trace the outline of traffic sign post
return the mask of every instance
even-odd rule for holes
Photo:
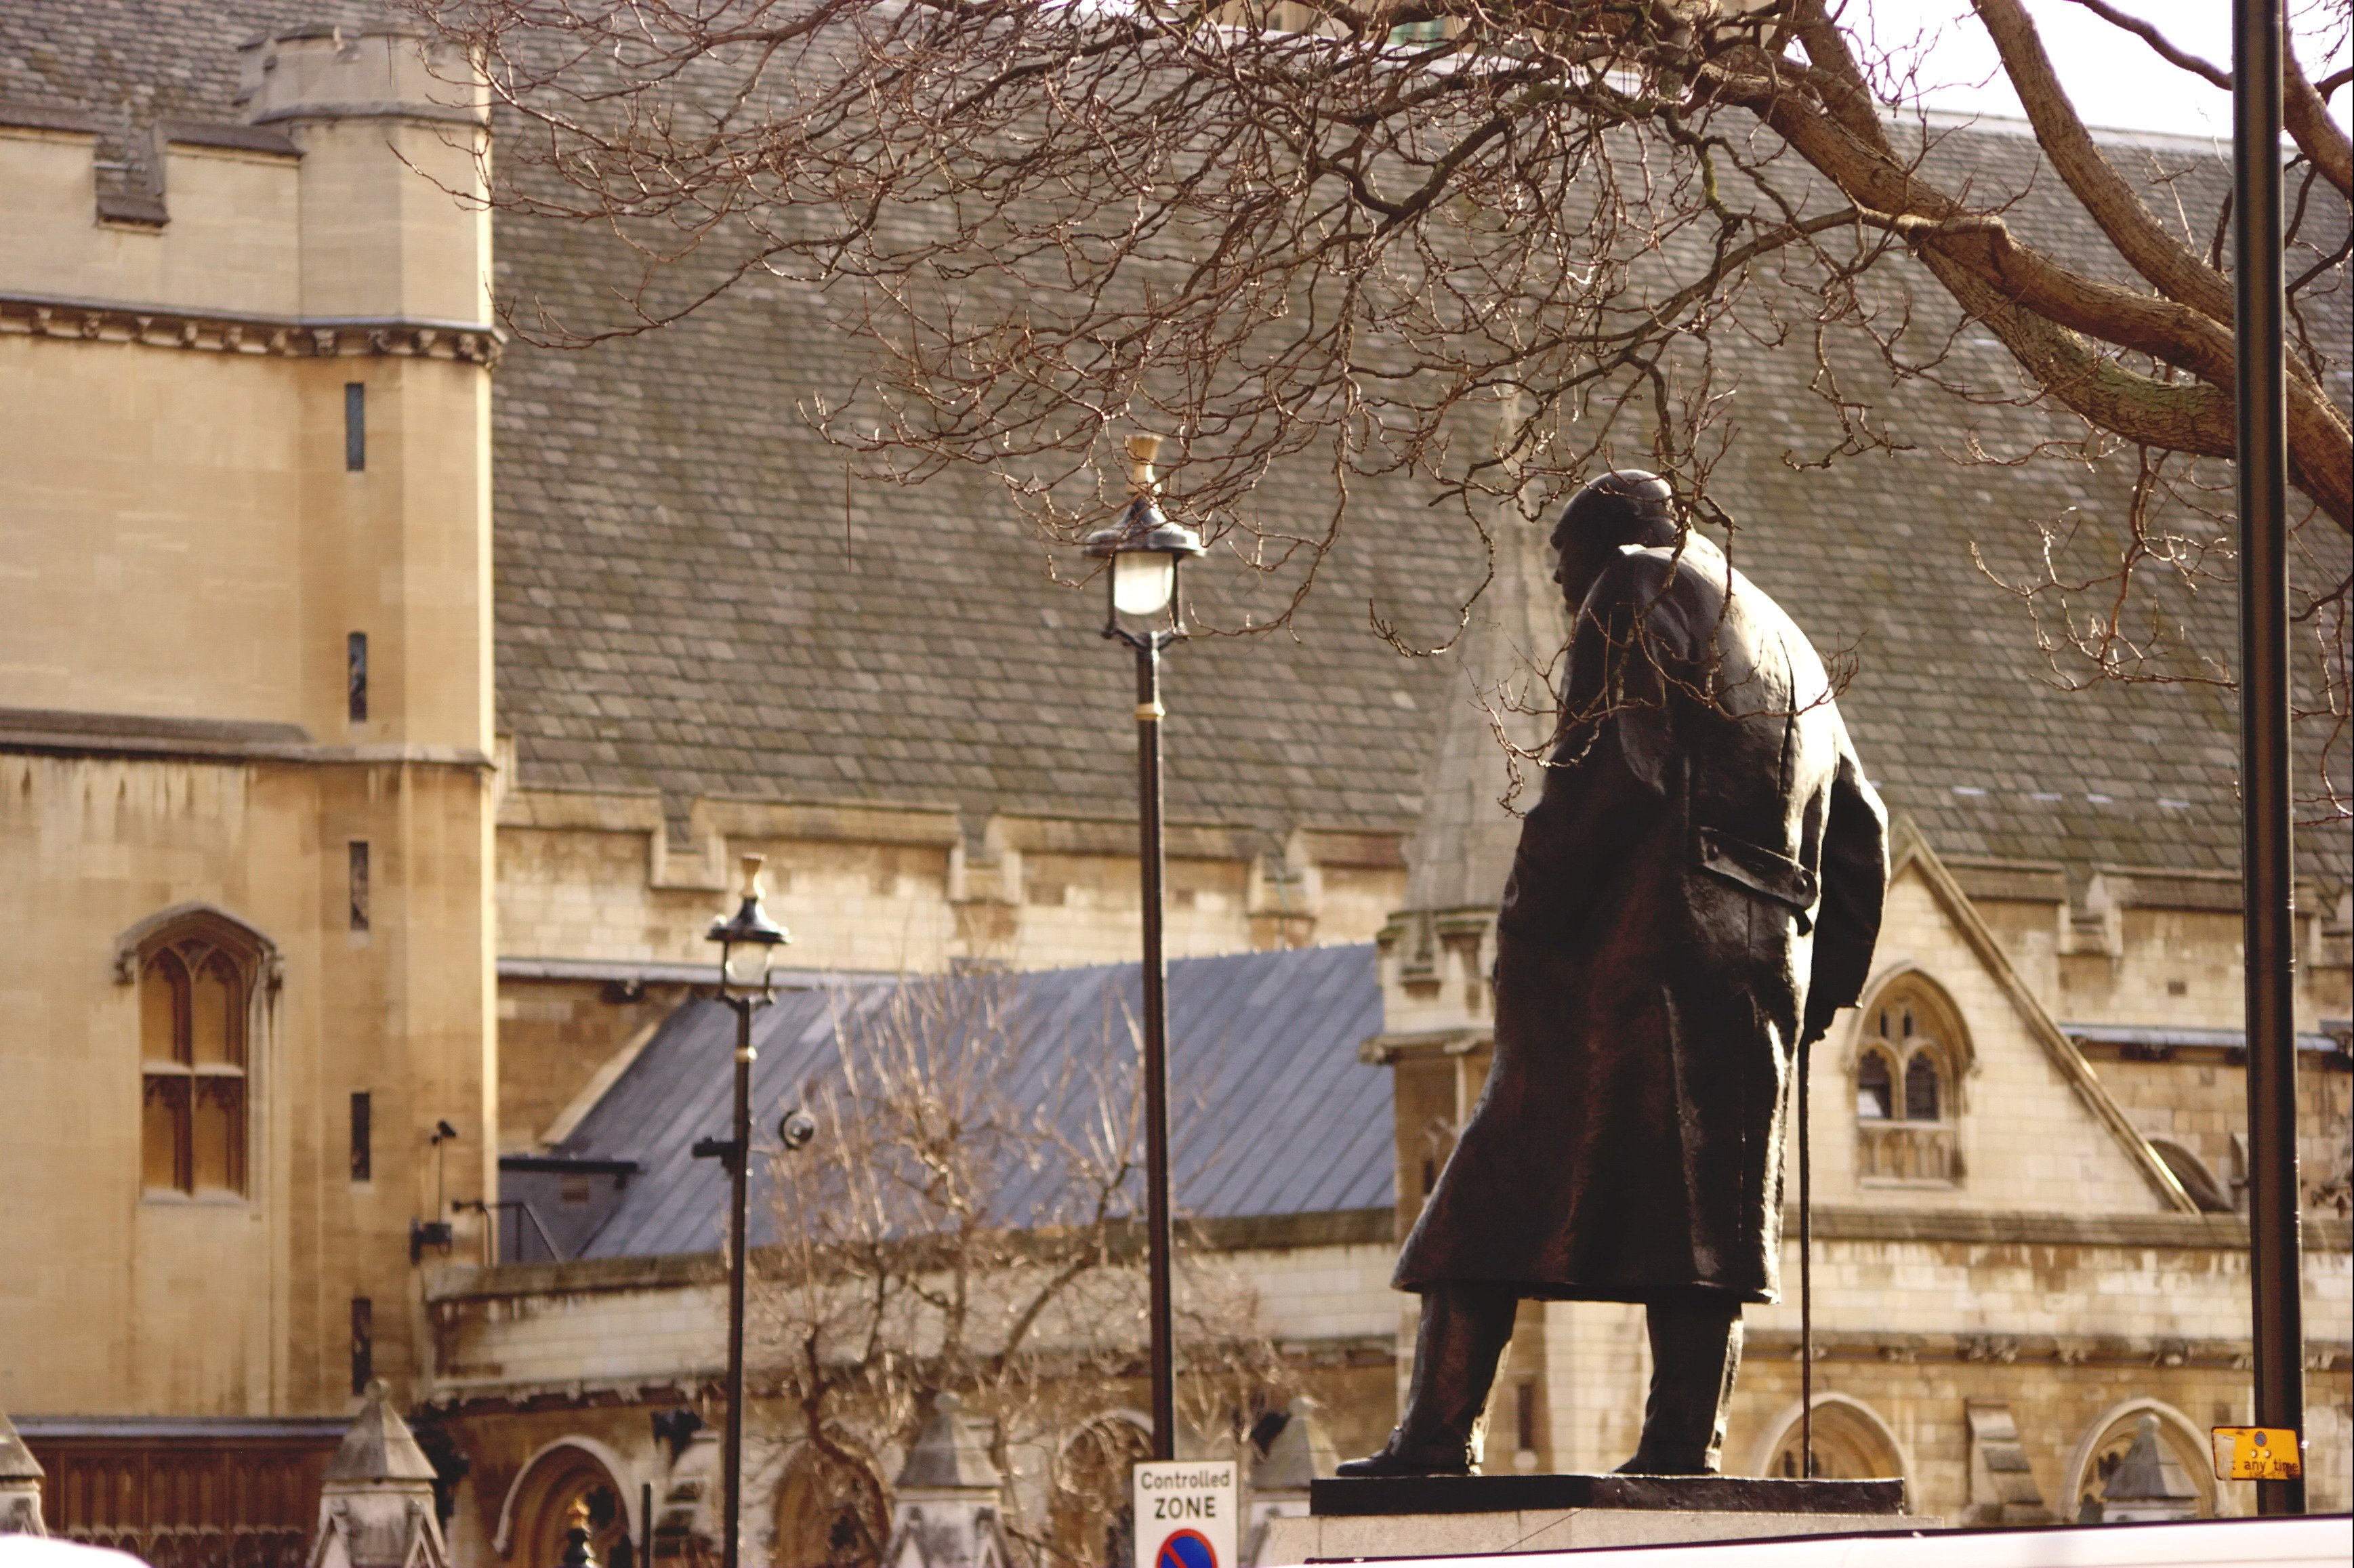
[[[1229,1461],[1155,1461],[1136,1463],[1132,1472],[1135,1552],[1133,1568],[1235,1568],[1238,1501],[1237,1464]]]

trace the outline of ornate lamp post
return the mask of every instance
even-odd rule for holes
[[[737,1012],[732,1130],[727,1139],[700,1139],[692,1150],[696,1158],[716,1157],[723,1160],[730,1174],[728,1336],[724,1461],[723,1568],[739,1568],[744,1389],[744,1344],[748,1258],[748,1186],[750,1127],[751,1020],[754,1012],[772,1001],[771,966],[778,948],[790,938],[769,917],[761,905],[760,874],[764,856],[742,855],[741,903],[734,915],[715,920],[706,936],[721,949],[718,997]]]
[[[1147,1141],[1149,1298],[1153,1457],[1173,1459],[1174,1431],[1165,970],[1162,949],[1163,854],[1161,798],[1160,656],[1162,650],[1185,636],[1178,579],[1182,560],[1204,553],[1197,534],[1163,517],[1153,500],[1157,486],[1152,467],[1162,438],[1141,434],[1128,439],[1132,497],[1119,523],[1089,535],[1083,544],[1087,556],[1107,560],[1107,618],[1101,636],[1126,644],[1135,653],[1142,927],[1143,1054]]]

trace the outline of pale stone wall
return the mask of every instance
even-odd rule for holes
[[[639,1481],[652,1482],[661,1499],[680,1478],[701,1473],[709,1457],[691,1449],[678,1461],[651,1439],[650,1411],[695,1404],[721,1377],[725,1352],[725,1284],[716,1255],[698,1255],[445,1272],[436,1279],[434,1378],[420,1393],[460,1436],[472,1465],[451,1530],[456,1561],[493,1562],[500,1517],[548,1444],[589,1445],[635,1503]],[[1218,1251],[1204,1258],[1208,1287],[1225,1292],[1238,1285],[1257,1299],[1260,1326],[1283,1354],[1295,1387],[1317,1398],[1329,1430],[1348,1452],[1370,1450],[1394,1420],[1390,1340],[1397,1308],[1385,1283],[1394,1249],[1386,1243],[1311,1243]],[[760,1541],[774,1527],[775,1489],[801,1414],[779,1400],[757,1396],[748,1405],[747,1537]],[[1140,1379],[1105,1391],[1106,1409],[1135,1411],[1150,1404]],[[1029,1453],[1016,1484],[1039,1494],[1044,1457]],[[1057,1319],[1045,1324],[1047,1340],[1090,1327]],[[896,1454],[885,1455],[884,1473],[896,1469]],[[1043,1514],[1043,1493],[1027,1499]]]
[[[2046,1506],[2073,1512],[2068,1462],[2104,1412],[2130,1398],[2158,1398],[2185,1414],[2195,1427],[2250,1421],[2244,1254],[2109,1248],[1863,1246],[1827,1242],[1817,1262],[1818,1392],[1857,1399],[1895,1433],[1918,1510],[1958,1520],[1970,1502],[1966,1401],[1996,1400],[2009,1405]],[[2349,1448],[2347,1255],[2340,1249],[2307,1257],[2308,1377],[2306,1393],[2312,1506],[2318,1510],[2346,1507]],[[1751,1470],[1797,1412],[1796,1303],[1749,1312],[1752,1343],[1734,1416],[1727,1464]],[[2252,1487],[2228,1485],[2220,1499],[2227,1512],[2253,1512]]]
[[[2236,874],[2138,873],[2113,868],[2095,874],[2078,906],[2069,904],[2058,867],[2009,867],[1998,863],[1965,863],[1955,866],[1978,914],[2001,945],[2009,960],[2050,1015],[2061,1022],[2236,1030],[2243,1024],[2243,936]],[[2343,910],[2323,910],[2316,889],[2299,889],[2296,1004],[2299,1030],[2313,1033],[2326,1017],[2346,1017],[2353,952]],[[2020,896],[2027,884],[2049,884],[2046,897]]]
[[[448,1271],[439,1281],[433,1395],[463,1398],[487,1389],[515,1397],[540,1389],[588,1383],[611,1387],[711,1374],[725,1360],[725,1284],[715,1255]],[[1306,1345],[1386,1340],[1395,1327],[1395,1299],[1386,1287],[1394,1249],[1384,1242],[1253,1249],[1216,1254],[1208,1261],[1221,1288],[1239,1284],[1255,1296],[1264,1331],[1279,1345]],[[1065,1322],[1049,1315],[1046,1343],[1058,1332],[1086,1332],[1093,1325]]]
[[[1813,1054],[1810,1120],[1817,1136],[1813,1178],[1817,1202],[1850,1201],[1868,1192],[1874,1204],[1945,1208],[1958,1202],[2001,1210],[2125,1213],[2159,1210],[2162,1201],[2066,1076],[1937,901],[1925,874],[1913,865],[1898,874],[1889,891],[1866,1009],[1846,1012]],[[1971,1065],[1960,1077],[1956,1137],[1966,1167],[1959,1183],[1903,1184],[1858,1178],[1854,1075],[1870,1001],[1880,989],[1906,974],[1920,975],[1950,998],[1967,1031]]]
[[[695,800],[687,807],[685,845],[674,842],[658,797],[536,789],[511,790],[500,810],[500,956],[668,964],[708,962],[707,925],[727,898],[738,854],[765,853],[769,908],[795,936],[785,960],[796,967],[886,973],[938,972],[962,961],[1034,969],[1133,961],[1142,922],[1132,822],[991,816],[971,841],[958,812],[943,808]],[[1165,952],[1172,958],[1373,939],[1404,884],[1396,833],[1299,832],[1274,855],[1250,830],[1178,825],[1168,833]]]
[[[610,1387],[713,1376],[726,1362],[726,1284],[715,1263],[705,1261],[695,1280],[603,1289],[566,1288],[560,1282],[544,1292],[503,1295],[469,1302],[461,1308],[443,1308],[431,1393],[440,1397],[463,1397],[481,1388],[510,1393],[589,1383]]]
[[[1999,1400],[2011,1408],[2047,1505],[2059,1506],[2070,1458],[2099,1415],[2124,1399],[2160,1397],[2204,1425],[2247,1419],[2245,1255],[2235,1250],[2046,1240],[2001,1243],[1819,1241],[1815,1266],[1816,1394],[1858,1401],[1894,1436],[1917,1511],[1957,1521],[1970,1504],[1966,1401]],[[1540,1379],[1544,1441],[1528,1467],[1593,1471],[1612,1468],[1634,1451],[1649,1365],[1640,1308],[1608,1303],[1528,1303],[1489,1412],[1489,1468],[1513,1468],[1511,1381]],[[2307,1393],[2317,1508],[2340,1507],[2347,1493],[2349,1346],[2343,1334],[2354,1303],[2342,1231],[2332,1249],[2307,1255],[2307,1315],[2314,1367]],[[1728,1471],[1755,1474],[1797,1411],[1797,1247],[1785,1247],[1786,1300],[1744,1312],[1748,1346],[1725,1452]],[[2245,1488],[2225,1489],[2233,1511],[2253,1511]]]
[[[437,1171],[427,1143],[436,1120],[481,1129],[490,1111],[482,1068],[490,990],[481,954],[485,925],[486,784],[472,768],[130,760],[0,753],[0,919],[22,937],[0,959],[0,1070],[15,1104],[36,1106],[0,1144],[0,1177],[20,1266],[0,1273],[0,1342],[43,1351],[9,1360],[15,1413],[277,1414],[341,1410],[346,1397],[349,1298],[375,1300],[377,1371],[403,1383],[417,1374],[418,1311],[405,1245],[408,1219],[432,1213]],[[249,1066],[249,1191],[241,1200],[142,1193],[139,991],[116,976],[117,936],[155,913],[188,903],[216,906],[253,927],[280,955],[279,983],[265,987]],[[379,842],[373,929],[341,929],[345,838]],[[362,1089],[375,1097],[374,1180],[349,1181],[347,1096]],[[479,1131],[451,1150],[448,1196],[479,1197],[492,1176]]]
[[[186,309],[286,316],[301,314],[302,275],[299,164],[292,154],[168,143],[162,160],[165,196],[174,221],[161,229],[96,222],[95,135],[12,127],[0,131],[0,187],[15,193],[9,207],[32,220],[0,227],[0,274],[10,290],[69,299],[171,304]]]

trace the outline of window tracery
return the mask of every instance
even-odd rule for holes
[[[1904,1085],[1905,1120],[1934,1123],[1941,1119],[1941,1086],[1937,1065],[1930,1052],[1925,1049],[1914,1051],[1905,1069]]]
[[[146,935],[136,948],[142,1065],[142,1183],[150,1193],[242,1196],[248,1192],[253,998],[262,954],[228,922],[197,915],[167,923]]]

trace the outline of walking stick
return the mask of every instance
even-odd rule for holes
[[[1812,1442],[1811,1196],[1810,1103],[1808,1090],[1811,1044],[1803,1035],[1798,1052],[1797,1089],[1798,1134],[1801,1352],[1801,1476],[1811,1479],[1816,1470]]]

